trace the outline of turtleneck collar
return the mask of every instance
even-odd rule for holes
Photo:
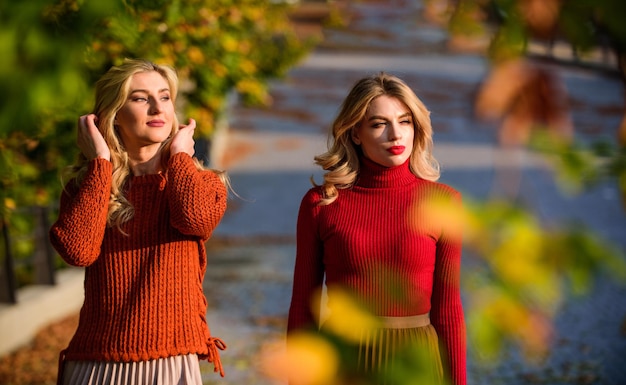
[[[359,187],[372,188],[386,188],[401,187],[414,182],[417,177],[410,171],[409,165],[410,159],[409,159],[402,165],[391,167],[385,167],[369,159],[362,156],[360,159],[360,170],[355,185]]]

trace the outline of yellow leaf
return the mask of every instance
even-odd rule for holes
[[[353,297],[344,291],[338,288],[328,288],[328,301],[332,301],[329,307],[332,308],[332,313],[323,325],[325,329],[337,335],[350,342],[359,343],[363,330],[371,330],[380,326],[378,319],[357,304]]]
[[[272,378],[283,381],[287,381],[292,385],[318,385],[331,384],[337,376],[339,365],[339,354],[331,343],[316,334],[305,332],[298,332],[288,336],[287,343],[274,342],[265,346],[261,353],[261,370]]]

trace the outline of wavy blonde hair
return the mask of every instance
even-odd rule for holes
[[[129,178],[132,174],[128,156],[114,123],[116,115],[126,102],[130,91],[130,83],[133,76],[138,73],[157,71],[167,82],[170,90],[170,97],[175,106],[178,92],[178,77],[174,68],[166,65],[158,65],[150,61],[139,59],[125,59],[121,65],[111,67],[95,84],[95,103],[93,112],[97,117],[97,125],[110,149],[112,166],[113,164],[112,180],[107,219],[107,225],[119,227],[133,217],[134,209],[126,197],[124,188]],[[70,167],[70,175],[75,177],[76,183],[80,184],[84,177],[88,167],[89,161],[81,152],[75,165]],[[175,113],[172,130],[167,140],[162,144],[161,161],[163,169],[167,168],[170,151],[171,138],[179,129],[179,121]],[[210,170],[218,174],[225,186],[230,187],[229,180],[225,172],[218,170]],[[194,157],[197,168],[202,171],[205,167]]]
[[[340,111],[334,121],[329,135],[327,152],[314,157],[315,163],[321,166],[326,172],[323,177],[324,181],[319,185],[312,181],[315,186],[322,186],[323,197],[320,205],[326,205],[332,203],[337,197],[340,189],[350,188],[355,182],[359,173],[359,157],[362,149],[352,141],[352,132],[362,121],[371,102],[378,97],[384,95],[396,98],[405,104],[411,112],[414,125],[414,138],[413,149],[410,157],[409,166],[412,173],[420,178],[432,181],[438,180],[440,176],[439,164],[432,154],[433,144],[433,133],[430,118],[430,113],[422,102],[405,82],[396,76],[382,72],[378,74],[363,78],[357,81],[341,105]]]

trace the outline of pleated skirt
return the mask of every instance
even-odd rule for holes
[[[358,372],[375,376],[380,384],[406,383],[409,378],[414,383],[424,385],[440,385],[444,383],[444,374],[437,333],[425,315],[414,317],[386,318],[389,327],[367,330],[362,331],[358,351]],[[411,328],[411,323],[417,325]]]
[[[140,362],[111,362],[89,361],[66,361],[64,365],[61,384],[66,385],[202,385],[202,380],[197,354],[182,355]]]

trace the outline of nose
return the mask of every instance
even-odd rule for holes
[[[161,110],[160,104],[159,100],[155,99],[153,99],[150,101],[150,105],[148,113],[151,115],[153,115],[157,114],[162,111]]]
[[[388,124],[388,131],[387,133],[389,142],[390,141],[395,141],[402,138],[402,133],[400,125],[396,122],[392,122]]]

